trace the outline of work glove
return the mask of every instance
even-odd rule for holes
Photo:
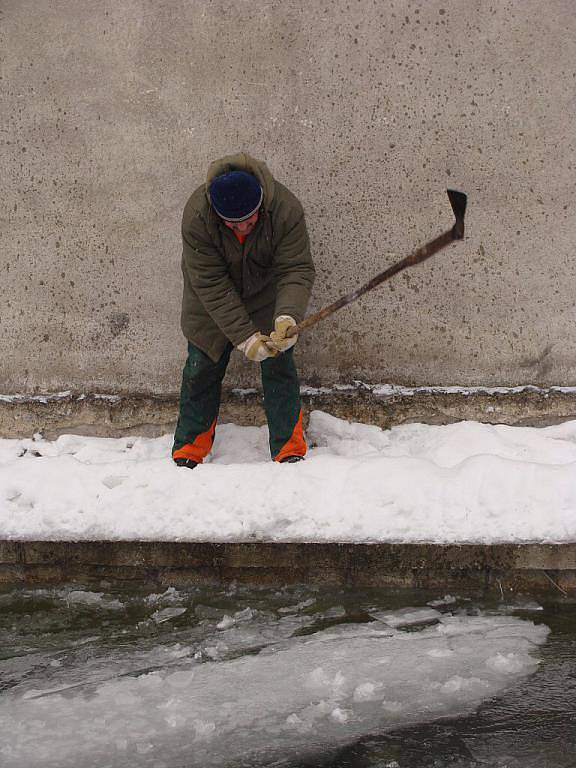
[[[283,353],[292,347],[296,342],[299,334],[286,338],[287,330],[296,325],[296,321],[291,316],[285,315],[280,315],[275,320],[275,328],[270,335],[270,339],[267,343],[268,347],[277,351],[277,353]]]
[[[270,337],[258,332],[257,332],[236,347],[251,361],[256,362],[261,362],[267,358],[277,356],[278,351],[269,347]]]

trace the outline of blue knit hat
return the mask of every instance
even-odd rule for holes
[[[262,203],[263,191],[256,177],[249,173],[242,171],[231,171],[215,178],[211,183],[209,189],[210,198],[213,208],[220,217],[226,220],[238,222],[248,218],[256,212]]]

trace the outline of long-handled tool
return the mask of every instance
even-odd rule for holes
[[[455,223],[452,228],[419,248],[411,254],[382,272],[360,288],[340,298],[331,304],[287,330],[286,336],[290,337],[326,318],[341,308],[355,301],[361,296],[379,285],[407,267],[413,266],[427,259],[441,250],[453,241],[464,238],[464,217],[466,209],[467,197],[464,193],[454,190],[447,190],[448,195],[455,218]]]

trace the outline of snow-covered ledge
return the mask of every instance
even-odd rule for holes
[[[171,433],[153,439],[141,436],[105,438],[68,434],[51,441],[39,434],[26,439],[0,439],[0,583],[107,579],[111,578],[157,580],[163,583],[240,580],[256,583],[311,582],[374,586],[449,586],[556,591],[560,596],[575,589],[576,557],[576,420],[544,428],[484,424],[472,420],[443,425],[405,424],[386,430],[372,424],[355,423],[313,410],[307,427],[310,450],[305,463],[282,466],[269,461],[266,427],[220,424],[210,459],[192,471],[175,467],[170,458]]]
[[[136,437],[106,438],[66,434],[51,442],[38,434],[32,439],[0,439],[0,539],[219,542],[509,544],[576,542],[576,420],[545,428],[515,427],[466,421],[445,425],[406,424],[386,430],[374,425],[349,422],[316,410],[310,416],[307,434],[310,448],[304,463],[282,466],[270,460],[267,427],[219,425],[213,448],[205,463],[191,471],[176,467],[170,457],[172,434],[156,438]]]
[[[464,387],[455,385],[442,387],[409,387],[392,384],[372,384],[357,381],[330,387],[303,385],[301,389],[306,418],[311,410],[319,409],[344,419],[373,424],[386,428],[396,425],[417,422],[433,424],[446,424],[461,420],[472,420],[489,423],[544,426],[576,418],[576,387],[568,386],[539,387],[529,384],[520,386]],[[52,438],[62,434],[73,433],[116,437],[129,434],[158,436],[172,430],[177,417],[178,397],[177,393],[165,394],[60,392],[0,394],[0,437],[30,437],[37,432]],[[261,394],[257,389],[235,389],[225,390],[219,421],[247,425],[261,425],[265,423]]]

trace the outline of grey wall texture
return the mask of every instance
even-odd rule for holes
[[[274,174],[301,198],[306,211],[318,273],[311,312],[361,284],[452,224],[446,186],[469,193],[467,239],[402,275],[300,337],[298,359],[303,381],[327,385],[354,380],[411,384],[576,384],[576,207],[576,5],[573,0],[336,0],[213,0],[1,0],[0,11],[1,100],[0,183],[0,393],[52,390],[164,393],[177,391],[186,347],[180,332],[180,217],[187,196],[203,179],[210,160],[241,149],[267,161]],[[259,369],[237,355],[228,380],[236,386],[254,383]]]

